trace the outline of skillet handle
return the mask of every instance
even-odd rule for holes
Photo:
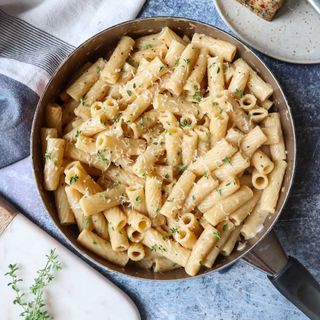
[[[268,276],[269,279],[276,288],[290,301],[295,305],[312,320],[320,319],[320,286],[307,269],[296,259],[292,257],[289,257],[288,261],[282,270],[272,276]]]

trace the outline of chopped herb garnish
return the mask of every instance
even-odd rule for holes
[[[52,160],[52,156],[51,153],[46,152],[44,158],[45,156],[45,160]]]
[[[225,185],[227,186],[231,185],[231,182],[230,182]]]
[[[180,59],[177,59],[175,62],[175,66],[178,66],[180,61]]]
[[[247,118],[250,122],[250,120],[252,116],[253,115],[249,112],[247,116]]]
[[[192,121],[187,119],[184,121],[180,121],[180,124],[181,128],[190,127],[192,122],[190,122]]]
[[[144,46],[143,49],[146,50],[152,48],[152,45],[150,44],[148,44]]]
[[[216,73],[218,74],[220,71],[220,67],[218,67]]]
[[[220,115],[221,114],[222,114],[224,110],[221,108],[219,110]]]
[[[216,188],[216,192],[221,196],[222,196],[222,191],[219,187],[217,190]]]
[[[96,245],[98,243],[94,240],[93,239],[93,244]]]
[[[119,113],[119,114],[114,116],[112,119],[114,122],[119,122],[119,121],[121,117],[121,113]]]
[[[127,92],[128,96],[132,96],[132,91],[131,90],[127,90]]]
[[[179,164],[178,167],[179,172],[180,171],[184,171],[185,170],[187,166],[182,164]]]
[[[80,136],[81,132],[80,130],[76,130],[75,137],[78,138]]]
[[[214,237],[218,239],[221,239],[220,233],[218,231],[214,231],[216,232],[213,232]]]
[[[79,178],[77,175],[73,175],[75,176],[71,176],[69,181],[70,185],[71,185],[76,182]]]
[[[189,62],[191,62],[189,58],[185,59],[184,60],[184,61],[187,65],[191,63]]]
[[[82,219],[83,227],[86,228],[89,226],[89,220],[90,222],[89,218],[90,219],[89,217],[84,215]]]
[[[165,66],[161,66],[159,70],[159,72],[163,71],[165,68]]]
[[[141,170],[140,173],[143,177],[146,177],[146,173],[145,170]]]
[[[215,106],[219,105],[219,103],[214,101],[213,100],[212,105]]]
[[[206,179],[209,179],[209,175],[207,171],[206,173],[205,171],[204,176]]]
[[[170,177],[169,174],[166,174],[164,177],[167,179],[171,178]]]
[[[174,228],[170,228],[170,231],[172,235],[178,234],[179,232],[179,230],[178,229],[173,227]]]
[[[192,97],[192,99],[198,102],[202,102],[201,101],[203,97],[203,94],[199,91],[197,91]]]
[[[222,159],[222,162],[225,164],[229,163],[230,165],[231,163],[231,161],[229,157],[224,157],[226,158]]]
[[[157,245],[155,244],[153,245],[152,245],[150,249],[151,249],[152,252],[156,252],[157,248]]]
[[[196,199],[195,195],[192,195],[192,200],[195,201]]]
[[[106,158],[105,157],[99,150],[97,153],[98,158],[101,162],[106,163],[108,162],[108,159]]]
[[[244,93],[243,92],[243,91],[237,88],[236,87],[235,93],[241,97],[242,97]]]
[[[135,199],[135,200],[137,203],[141,203],[142,201],[142,200],[141,196],[137,196]]]
[[[134,82],[133,84],[133,88],[135,89],[136,88],[136,84]]]
[[[228,223],[224,224],[222,228],[224,232],[228,230],[228,224],[226,224]]]
[[[100,73],[102,69],[100,68],[102,67],[98,66],[96,68],[96,72],[99,73]]]

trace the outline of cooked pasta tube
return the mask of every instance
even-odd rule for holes
[[[84,97],[85,95],[96,81],[99,79],[100,75],[100,71],[104,68],[105,64],[104,59],[100,58],[93,64],[76,79],[66,90],[67,94],[77,101],[80,101],[80,98]]]
[[[75,189],[69,186],[65,186],[65,190],[68,201],[71,209],[74,215],[78,228],[80,232],[84,229],[87,229],[92,230],[93,228],[92,219],[91,221],[90,217],[85,216],[79,204],[79,202],[82,196],[82,194]]]
[[[203,175],[207,172],[211,171],[223,164],[223,158],[230,157],[238,150],[230,144],[224,139],[222,139],[216,143],[214,147],[209,150],[204,156],[199,158],[194,162],[190,165],[189,169],[197,175]]]
[[[130,123],[130,122],[134,122],[150,105],[153,99],[153,91],[151,90],[145,90],[147,91],[143,92],[130,104],[128,106],[122,113],[122,117],[123,121]]]
[[[211,268],[216,260],[219,254],[221,249],[226,242],[230,236],[234,229],[234,226],[232,222],[228,221],[224,221],[218,225],[217,228],[217,232],[213,235],[219,239],[213,248],[209,253],[203,263],[204,267]]]
[[[92,155],[77,148],[72,144],[70,143],[66,143],[65,151],[64,153],[65,157],[71,159],[83,162],[84,163],[102,171],[103,171],[107,170],[110,164],[110,161],[102,154],[97,153],[97,155]]]
[[[133,48],[134,43],[133,39],[127,36],[123,36],[120,40],[102,71],[101,72],[101,78],[107,82],[111,84],[115,84],[120,77],[121,73],[121,68],[124,66],[125,62]]]
[[[129,247],[129,244],[126,231],[125,228],[117,230],[114,227],[110,222],[108,225],[108,231],[110,239],[111,246],[114,251],[116,252],[120,252],[127,251]]]
[[[154,58],[145,68],[141,73],[135,75],[133,79],[129,81],[121,88],[120,87],[120,92],[124,98],[130,101],[132,97],[137,96],[150,87],[157,78],[162,76],[167,71],[165,66],[162,62],[159,57]]]
[[[265,189],[268,185],[269,181],[268,182],[268,177],[266,174],[262,173],[261,173],[255,169],[254,169],[252,173],[252,184],[256,189],[261,190]]]
[[[73,166],[65,170],[65,180],[66,184],[70,185],[81,193],[84,194],[91,195],[102,191],[102,189],[88,174],[83,167],[80,162],[76,162],[75,161]]]
[[[186,228],[191,230],[196,236],[197,237],[201,234],[202,230],[202,226],[201,225],[193,213],[183,213],[179,219],[179,226],[182,228]]]
[[[256,123],[259,123],[266,119],[268,115],[268,111],[266,109],[262,108],[253,108],[248,114],[248,118],[249,116],[250,120]]]
[[[190,74],[195,63],[199,52],[199,49],[192,44],[188,44],[182,53],[180,58],[173,72],[170,76],[168,80],[165,85],[165,88],[173,94],[177,96],[181,94],[184,85],[187,79]]]
[[[93,136],[98,133],[108,128],[106,127],[107,119],[107,118],[105,114],[100,114],[93,118],[91,118],[81,124],[77,129],[82,134],[86,136]]]
[[[41,139],[42,153],[44,158],[47,148],[47,140],[50,138],[56,138],[58,137],[58,133],[56,128],[41,128]]]
[[[174,67],[175,65],[176,64],[185,48],[185,45],[184,45],[178,41],[174,40],[172,40],[170,44],[169,48],[164,59],[164,60],[169,67]]]
[[[174,186],[169,196],[160,210],[160,213],[168,217],[175,217],[181,210],[187,196],[191,189],[196,177],[191,171],[187,170],[186,169],[180,177]]]
[[[268,140],[264,143],[267,145],[271,145],[279,143],[281,138],[281,126],[279,126],[279,117],[278,113],[269,113],[267,118],[263,121],[264,126],[262,129]]]
[[[94,84],[87,93],[84,98],[84,102],[85,106],[89,106],[89,107],[96,101],[102,101],[107,95],[109,89],[109,85],[102,79],[99,79],[98,81],[94,83]]]
[[[116,206],[120,204],[120,200],[124,193],[125,187],[121,185],[92,195],[86,195],[82,197],[80,201],[80,205],[85,215],[91,215],[108,209]]]
[[[257,100],[255,96],[251,94],[246,94],[242,96],[240,100],[240,107],[245,110],[253,110],[251,109],[255,108]]]
[[[197,134],[198,136],[198,142],[197,155],[200,157],[202,157],[209,151],[210,147],[210,133],[209,129],[204,126],[196,126],[194,130]]]
[[[213,178],[210,173],[206,173],[203,177],[198,180],[193,186],[186,199],[183,207],[182,212],[191,212],[204,198],[218,186],[218,180]]]
[[[230,113],[229,114],[230,119],[234,126],[240,130],[245,133],[248,133],[254,126],[250,120],[246,112],[239,107],[237,103],[231,100],[232,102],[232,110],[234,110]]]
[[[278,160],[278,161],[287,159],[286,158],[286,153],[283,135],[281,127],[280,116],[280,114],[278,113],[272,113],[268,115],[273,118],[274,125],[276,126],[277,130],[279,133],[279,142],[271,145],[270,147],[270,151],[272,159],[273,160]]]
[[[144,153],[141,154],[137,159],[135,163],[132,168],[135,174],[140,177],[144,177],[149,173],[153,171],[153,168],[155,163],[164,152],[164,146],[160,143],[156,145],[153,144],[148,146]]]
[[[127,232],[128,238],[131,242],[136,243],[138,243],[142,241],[143,237],[143,233],[140,232],[136,230],[130,226],[127,227]]]
[[[242,151],[247,157],[251,157],[254,153],[260,146],[266,142],[267,138],[264,133],[259,126],[256,126],[255,128],[250,131],[247,135],[245,135],[241,141],[240,146],[242,150]]]
[[[128,263],[129,259],[126,253],[122,252],[115,252],[112,248],[109,242],[108,242],[94,233],[88,230],[83,230],[78,236],[77,240],[80,244],[96,254],[101,257],[119,266],[123,267]]]
[[[145,186],[145,192],[146,208],[149,216],[153,218],[155,218],[159,212],[162,205],[162,182],[159,178],[155,177],[148,176],[146,177]]]
[[[116,207],[113,207],[104,211],[103,213],[109,224],[112,225],[113,229],[116,231],[122,230],[126,225],[128,221],[127,215],[123,212],[119,206],[114,206]]]
[[[192,97],[193,96],[200,90],[200,85],[205,75],[206,71],[207,62],[208,50],[205,48],[201,48],[197,59],[193,69],[185,84],[183,88],[183,90],[187,91],[187,94]]]
[[[250,67],[243,59],[239,58],[234,63],[235,66],[238,67],[246,68],[250,73],[250,75],[248,83],[248,87],[251,92],[261,101],[264,101],[272,95],[273,91],[271,85],[267,83]]]
[[[128,220],[128,224],[134,229],[140,232],[141,233],[145,233],[151,226],[151,222],[150,218],[134,210],[127,210]]]
[[[273,101],[272,101],[268,99],[265,100],[260,102],[261,107],[262,107],[267,110],[269,110],[273,105]]]
[[[208,49],[210,54],[213,56],[218,56],[229,62],[231,62],[233,59],[236,53],[237,47],[232,44],[228,42],[221,40],[215,39],[209,36],[203,35],[205,34],[194,33],[193,37],[192,38],[192,43],[199,47],[203,47]]]
[[[138,49],[139,50],[143,50],[150,47],[150,48],[153,47],[157,46],[161,44],[161,42],[159,38],[159,33],[155,34],[151,34],[137,38],[135,41],[134,47]]]
[[[229,256],[233,250],[236,244],[239,239],[240,233],[240,231],[242,227],[241,225],[238,225],[232,232],[231,234],[222,247],[221,245],[220,254],[222,254],[224,256]]]
[[[183,133],[181,129],[176,127],[174,128],[169,128],[165,134],[165,145],[167,161],[168,165],[172,166],[175,170],[182,162],[181,147]]]
[[[239,190],[219,202],[213,207],[204,213],[204,217],[211,225],[215,226],[222,221],[233,212],[243,205],[246,202],[253,197],[253,192],[249,187],[245,186],[241,186]]]
[[[53,191],[57,189],[59,185],[60,176],[62,169],[63,156],[64,152],[65,142],[63,139],[55,138],[49,138],[47,141],[47,147],[45,155],[44,176],[44,185],[45,189],[49,191]]]
[[[274,168],[274,164],[270,159],[263,151],[259,150],[257,150],[253,155],[251,160],[252,164],[258,172],[265,174],[269,174],[273,169]]]
[[[224,90],[225,86],[224,73],[223,62],[223,58],[218,56],[214,57],[209,57],[207,61],[208,86],[209,88],[210,95],[213,96],[218,93],[219,93]]]
[[[281,160],[279,161],[275,161],[273,170],[269,175],[269,184],[264,190],[261,196],[261,199],[260,210],[263,211],[274,213],[275,212],[276,204],[277,204],[280,193],[282,183],[287,165],[286,161]]]
[[[240,144],[240,142],[244,136],[244,134],[239,130],[235,128],[230,128],[227,132],[225,139],[230,143],[233,145],[238,147]]]
[[[163,43],[168,47],[170,47],[172,41],[174,40],[182,44],[185,44],[184,40],[171,29],[168,27],[164,27],[160,33],[159,36],[159,40]]]
[[[215,147],[213,146],[220,140],[226,136],[227,131],[228,127],[229,117],[227,113],[221,109],[219,111],[217,110],[214,111],[210,118],[210,124],[209,128],[210,132],[210,141],[211,147]]]
[[[144,184],[144,180],[129,172],[119,167],[115,166],[111,166],[108,170],[103,173],[103,176],[107,178],[116,183],[117,183],[128,186],[136,185],[140,185],[143,186]]]
[[[229,177],[235,176],[239,174],[249,167],[250,165],[250,160],[239,151],[230,158],[226,156],[223,160],[223,165],[214,171],[215,176],[222,181],[226,180]]]
[[[239,179],[236,177],[232,177],[221,183],[218,188],[217,188],[207,195],[205,199],[198,205],[198,209],[203,213],[207,211],[220,201],[225,198],[229,196],[240,188],[240,186]]]
[[[108,228],[108,224],[104,215],[102,214],[104,213],[98,213],[91,216],[91,220],[95,231],[100,237],[106,240],[110,239],[109,238]]]
[[[247,217],[252,211],[256,205],[261,195],[261,191],[257,190],[253,190],[253,197],[232,213],[229,217],[229,219],[237,226],[239,226]]]
[[[132,208],[142,213],[146,214],[148,213],[146,200],[145,191],[144,187],[140,185],[131,185],[126,188],[126,193],[127,195]]]
[[[56,128],[59,136],[60,134],[61,136],[62,128],[62,109],[59,105],[54,103],[55,104],[48,104],[46,108],[45,118],[46,122],[46,126],[49,128]]]
[[[196,132],[192,131],[187,131],[189,132],[184,133],[182,139],[181,149],[182,157],[182,164],[186,167],[191,163],[192,163],[197,153],[198,138],[198,134]]]
[[[240,65],[236,67],[234,73],[234,74],[228,87],[229,92],[233,92],[237,95],[241,97],[243,96],[243,92],[247,84],[249,77],[250,74],[249,69]]]
[[[59,185],[57,189],[56,189],[54,193],[55,203],[59,220],[59,222],[63,225],[75,224],[75,217],[70,207],[67,196],[65,191],[65,187],[64,180],[63,176],[61,174]]]
[[[155,257],[154,260],[153,267],[153,271],[156,272],[164,272],[176,269],[181,267],[181,266],[174,262],[166,258],[162,257]]]
[[[72,99],[63,104],[62,109],[62,125],[64,126],[71,121],[74,117],[74,112],[75,108],[79,105],[78,101]]]
[[[167,52],[167,48],[165,45],[161,44],[158,45],[153,47],[143,48],[145,49],[141,50],[137,51],[132,54],[131,57],[134,62],[140,64],[141,61],[144,60],[150,61],[156,57],[164,58]]]
[[[180,228],[175,237],[175,239],[179,244],[185,248],[190,249],[192,249],[195,244],[197,240],[197,238],[193,232],[190,229],[186,228]]]
[[[131,260],[135,261],[139,261],[143,259],[145,256],[144,246],[140,243],[131,243],[128,249],[128,256]]]
[[[212,249],[218,240],[214,235],[218,230],[210,225],[208,225],[201,234],[197,241],[193,247],[189,258],[185,266],[185,270],[187,274],[192,276],[196,275],[199,271],[203,262],[208,254]]]
[[[190,250],[184,248],[174,241],[163,237],[162,234],[153,228],[151,228],[145,232],[143,240],[143,244],[149,248],[150,248],[152,252],[155,252],[160,255],[170,260],[179,265],[184,267],[187,263],[188,259],[190,255]]]
[[[91,117],[95,117],[99,115],[100,114],[104,114],[108,120],[110,120],[114,121],[118,119],[119,115],[119,106],[116,100],[112,98],[109,97],[102,102],[95,102],[91,105],[90,109]]]
[[[158,165],[156,166],[155,167],[155,171],[156,175],[160,177],[166,182],[172,182],[174,178],[174,174],[172,166],[166,165]]]

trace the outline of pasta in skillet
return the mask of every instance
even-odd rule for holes
[[[182,38],[167,26],[160,33],[135,39],[128,36],[122,37],[109,58],[102,57],[85,65],[78,76],[60,95],[60,101],[47,105],[46,126],[41,132],[44,161],[44,189],[54,192],[57,210],[61,225],[77,224],[79,231],[78,242],[101,257],[123,267],[128,263],[135,263],[141,267],[161,272],[183,267],[189,275],[194,276],[203,268],[211,268],[220,255],[227,256],[237,249],[237,243],[255,237],[262,228],[267,216],[275,212],[286,168],[286,154],[279,113],[272,111],[272,88],[242,58],[236,58],[236,48],[233,44],[195,33],[190,41],[187,36]]]

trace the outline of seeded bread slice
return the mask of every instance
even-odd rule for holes
[[[266,20],[271,21],[276,13],[283,4],[284,0],[236,0],[240,3],[248,8],[256,14]]]

